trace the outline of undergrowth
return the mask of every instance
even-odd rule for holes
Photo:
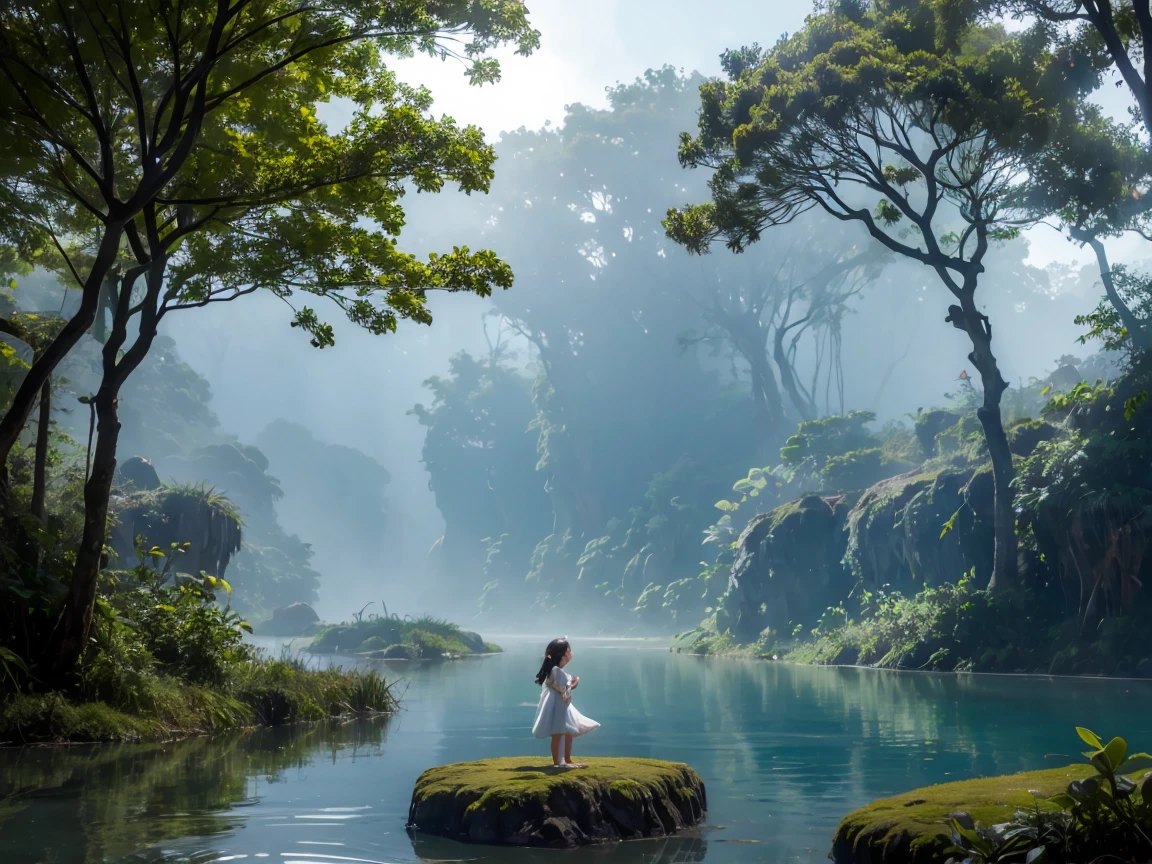
[[[376,670],[310,669],[298,658],[284,652],[275,660],[250,649],[245,658],[229,667],[224,681],[211,684],[194,684],[156,669],[126,675],[115,689],[103,692],[104,699],[87,699],[83,690],[71,693],[17,693],[0,701],[0,744],[25,743],[41,741],[119,741],[164,740],[254,726],[267,726],[355,714],[393,712],[398,705],[392,686]]]
[[[842,604],[827,610],[813,630],[785,635],[766,630],[754,645],[737,645],[730,635],[702,629],[682,636],[672,649],[684,653],[750,655],[818,665],[859,665],[897,669],[976,672],[1066,674],[1095,674],[1139,677],[1152,676],[1152,637],[1140,616],[1103,618],[1092,632],[1082,633],[1061,612],[1031,590],[993,593],[976,589],[971,573],[956,583],[927,588],[908,598],[897,592],[859,592],[861,611],[854,618]]]

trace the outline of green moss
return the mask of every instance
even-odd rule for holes
[[[534,800],[545,801],[558,787],[571,786],[586,792],[604,794],[615,792],[632,800],[658,793],[682,797],[690,778],[698,779],[687,765],[648,759],[614,758],[595,758],[581,761],[586,767],[578,770],[556,769],[548,758],[507,757],[444,766],[428,770],[418,779],[413,796],[414,805],[431,798],[442,796],[472,801],[467,808],[468,813],[485,808],[502,810]]]
[[[877,801],[848,815],[840,824],[835,835],[833,858],[839,864],[849,861],[898,861],[902,864],[925,864],[943,859],[943,850],[951,844],[945,835],[948,814],[960,812],[968,813],[978,824],[991,825],[1007,821],[1018,810],[1033,807],[1036,797],[1049,797],[1061,792],[1074,780],[1083,779],[1093,773],[1090,766],[1073,766],[1063,768],[1012,775],[963,781],[928,787],[890,798]],[[888,855],[897,849],[899,854]]]

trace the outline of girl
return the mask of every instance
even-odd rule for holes
[[[555,768],[582,768],[586,766],[571,762],[572,739],[599,728],[600,724],[582,715],[571,703],[571,691],[578,686],[579,678],[569,675],[564,668],[571,661],[572,651],[566,636],[551,641],[547,646],[544,659],[535,681],[543,687],[533,731],[536,738],[551,738],[551,752]]]

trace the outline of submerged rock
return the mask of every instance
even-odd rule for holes
[[[428,770],[417,781],[410,808],[408,831],[453,838],[461,841],[499,845],[565,848],[671,835],[701,823],[706,807],[704,783],[688,765],[645,759],[588,759],[584,769],[555,769],[547,759],[514,757],[450,765]]]
[[[412,660],[419,659],[419,653],[411,646],[403,644],[395,644],[386,648],[381,655],[384,659],[405,660]]]

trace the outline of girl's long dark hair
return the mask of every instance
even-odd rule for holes
[[[569,643],[566,638],[562,637],[552,640],[547,646],[544,659],[535,680],[536,685],[542,685],[548,678],[553,668],[557,666],[569,649]]]

